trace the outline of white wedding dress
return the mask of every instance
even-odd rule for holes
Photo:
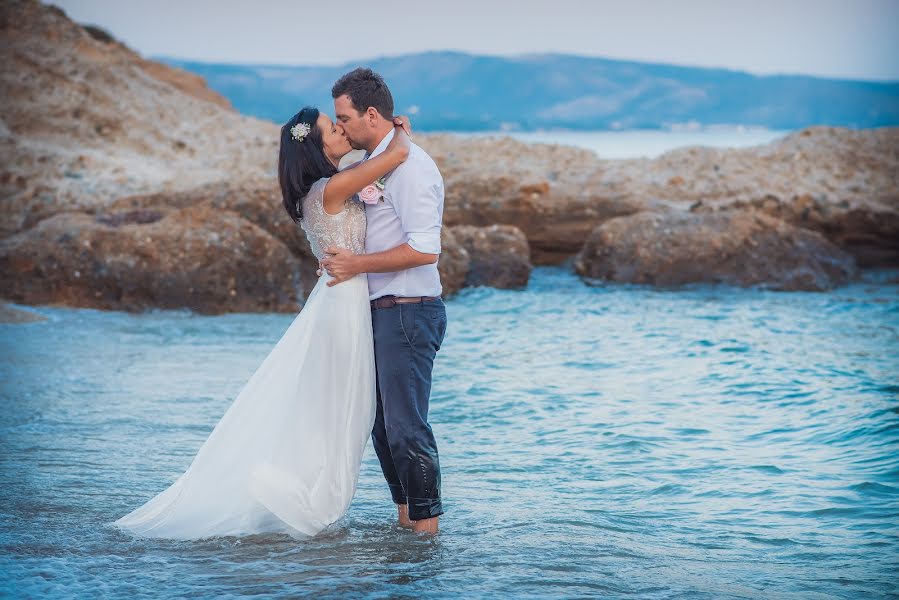
[[[375,371],[367,279],[364,274],[330,288],[326,284],[331,276],[324,272],[298,316],[246,384],[198,452],[187,470],[171,486],[114,524],[139,536],[184,539],[280,532],[298,536],[313,536],[335,522],[346,512],[355,492],[363,453],[372,430],[376,409]],[[366,223],[364,207],[357,201],[350,201],[338,215],[330,216],[323,210],[323,191],[328,179],[316,182],[303,200],[303,226],[316,257],[323,257],[322,249],[332,245],[363,253]]]

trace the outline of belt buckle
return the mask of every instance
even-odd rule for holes
[[[374,309],[389,308],[395,307],[397,304],[394,296],[383,296],[372,301],[371,304]]]

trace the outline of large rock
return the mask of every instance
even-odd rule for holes
[[[766,145],[739,149],[689,147],[672,151],[654,159],[604,160],[587,151],[548,145],[529,145],[506,138],[467,139],[448,135],[416,136],[436,160],[447,183],[445,222],[450,225],[511,224],[521,229],[528,238],[534,264],[556,263],[578,252],[592,229],[609,219],[646,211],[685,210],[692,205],[703,211],[770,206],[772,213],[798,226],[815,230],[854,255],[862,265],[899,266],[899,127],[864,130],[818,127],[794,133]],[[806,208],[810,197],[816,206],[811,215]]]
[[[0,323],[25,323],[45,321],[48,319],[42,315],[37,313],[16,308],[4,303],[0,303]]]
[[[211,91],[195,75],[145,60],[120,44],[90,32],[69,20],[61,10],[30,0],[8,0],[0,5],[0,136],[0,237],[21,231],[62,210],[99,211],[118,198],[130,194],[178,191],[209,182],[235,181],[250,177],[275,177],[279,126],[236,114],[219,95]]]
[[[502,225],[493,225],[488,227],[461,226],[451,227],[452,233],[457,241],[467,252],[470,258],[470,264],[465,280],[465,287],[485,286],[509,289],[526,288],[532,268],[530,262],[528,241],[523,232],[514,226]]]
[[[694,212],[712,212],[720,210],[752,209],[767,213],[799,227],[817,231],[854,256],[858,265],[864,267],[899,266],[899,211],[888,205],[871,199],[834,202],[828,202],[825,197],[802,194],[786,198],[770,195],[748,201],[735,201],[719,206],[698,202],[691,207]]]
[[[140,310],[150,308],[187,308],[204,313],[263,311],[296,312],[300,301],[300,263],[284,244],[260,228],[230,211],[198,206],[166,211],[139,209],[95,216],[83,213],[63,213],[42,221],[34,228],[0,241],[0,284],[7,299],[28,304],[55,304],[125,310]]]
[[[767,145],[739,149],[686,148],[670,152],[649,163],[641,180],[646,194],[693,206],[696,211],[731,210],[737,208],[756,208],[800,227],[817,231],[854,256],[859,264],[865,266],[899,266],[899,127],[860,130],[826,127],[815,127],[792,133]]]
[[[317,282],[317,260],[300,225],[291,219],[283,208],[281,193],[276,181],[269,179],[249,179],[235,182],[227,181],[208,184],[177,192],[136,195],[121,198],[108,206],[110,211],[130,211],[150,209],[164,212],[172,209],[193,206],[204,206],[212,209],[232,211],[263,229],[286,245],[295,256],[300,259],[303,297],[307,297]]]
[[[782,290],[824,290],[847,283],[855,274],[855,266],[851,256],[838,248],[819,233],[799,228],[767,215],[750,211],[733,211],[710,213],[672,211],[665,213],[645,213],[611,220],[596,228],[575,261],[576,271],[585,278],[663,286],[676,286],[697,282],[720,283],[742,286],[759,286]]]
[[[596,225],[610,218],[653,208],[656,204],[654,200],[631,194],[616,182],[606,182],[593,186],[585,185],[604,165],[593,152],[556,145],[531,145],[504,138],[462,138],[450,135],[431,135],[421,137],[421,144],[437,162],[446,183],[446,197],[444,223],[451,226],[470,225],[482,227],[497,224],[512,225],[523,231],[530,244],[530,254],[534,264],[557,264],[579,251],[585,239]]]
[[[150,75],[155,78],[199,99],[214,103],[224,108],[234,110],[229,100],[220,94],[209,88],[204,78],[194,73],[162,63],[145,59],[117,40],[107,31],[95,25],[82,25],[83,29],[94,39],[110,47],[110,51],[122,54],[129,55],[132,61]]]
[[[464,287],[470,264],[470,257],[468,252],[458,241],[451,228],[444,226],[441,230],[441,252],[438,262],[438,266],[444,297],[451,296]]]

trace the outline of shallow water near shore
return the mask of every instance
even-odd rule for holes
[[[437,539],[421,539],[393,526],[394,512],[373,451],[366,452],[357,495],[347,516],[330,531],[309,541],[271,535],[186,542],[134,539],[109,524],[165,487],[182,471],[238,391],[290,323],[292,315],[199,316],[185,312],[118,313],[54,308],[35,309],[46,321],[1,324],[0,485],[0,597],[224,597],[241,595],[341,597],[574,596],[674,598],[887,598],[899,592],[899,285],[868,280],[828,293],[788,293],[705,286],[673,291],[618,285],[588,287],[565,269],[537,268],[527,291],[467,290],[447,303],[450,327],[436,366],[430,417],[440,449],[446,512]]]

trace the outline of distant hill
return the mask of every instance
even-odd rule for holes
[[[392,89],[399,113],[414,113],[417,130],[477,130],[558,128],[575,129],[603,129],[666,128],[675,124],[694,123],[702,125],[738,124],[790,130],[819,124],[854,127],[899,126],[899,82],[886,83],[825,79],[805,76],[755,76],[744,72],[561,55],[539,55],[510,58],[471,55],[457,52],[433,52],[370,60],[366,64],[383,75]],[[211,64],[161,58],[165,62],[205,76],[210,87],[227,97],[240,112],[282,123],[306,103],[331,109],[330,87],[337,78],[357,64],[322,67]]]

